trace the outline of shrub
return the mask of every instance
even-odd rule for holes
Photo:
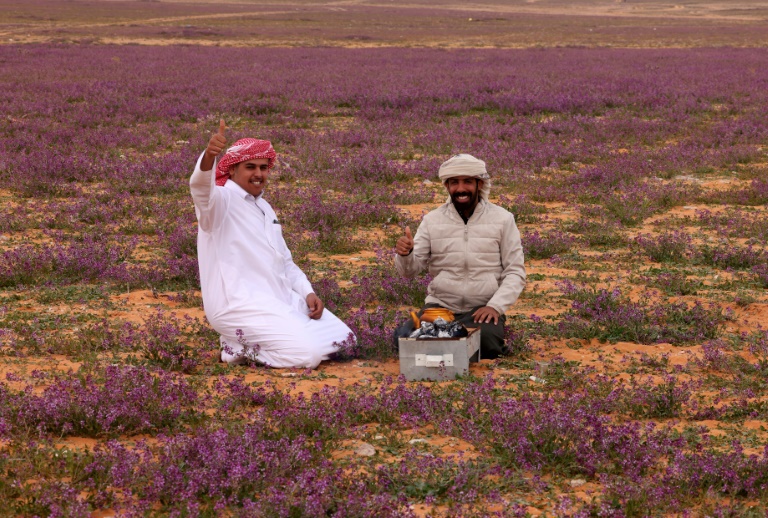
[[[624,394],[623,403],[634,418],[648,418],[652,419],[680,417],[684,406],[690,399],[694,387],[692,383],[685,382],[680,383],[675,376],[667,375],[663,382],[656,384],[650,378],[644,382],[638,382],[633,379],[629,388]]]
[[[725,191],[720,195],[720,199],[726,203],[736,203],[741,205],[754,206],[768,204],[768,180],[764,179],[753,179],[749,187],[737,190]]]
[[[714,229],[720,234],[724,236],[736,238],[754,238],[764,242],[768,241],[768,219],[761,217],[761,213],[755,210],[744,210],[729,208],[723,211],[714,213],[708,210],[700,210],[696,212],[697,222],[702,225]]]
[[[293,194],[296,198],[285,211],[284,225],[291,230],[303,232],[305,243],[296,243],[301,238],[293,235],[285,236],[292,241],[291,246],[292,253],[298,253],[294,248],[305,249],[309,253],[324,252],[334,254],[352,253],[367,247],[366,242],[350,230],[380,223],[398,223],[400,212],[390,203],[353,201],[341,198],[325,198],[315,191],[305,190]],[[294,228],[300,223],[300,229]]]
[[[658,208],[650,197],[633,194],[621,194],[617,193],[606,197],[601,200],[604,207],[607,211],[623,225],[631,227],[636,226],[658,211]]]
[[[0,414],[7,423],[11,423],[11,433],[15,435],[33,432],[95,437],[105,435],[150,433],[177,428],[187,422],[201,417],[193,407],[200,401],[197,392],[184,380],[173,375],[163,373],[155,374],[141,367],[108,366],[101,372],[70,374],[55,381],[38,396],[30,391],[12,392],[5,388],[0,388]]]
[[[572,235],[557,230],[553,230],[546,233],[540,233],[536,231],[522,236],[522,244],[525,256],[530,259],[544,259],[552,257],[557,254],[564,253],[570,251],[578,240]]]
[[[662,234],[655,237],[648,235],[639,234],[634,241],[635,245],[653,260],[657,262],[674,262],[678,263],[686,261],[691,252],[692,240],[690,235],[684,232],[675,231]]]
[[[703,285],[701,281],[693,280],[688,279],[686,275],[678,272],[671,272],[654,269],[647,271],[648,275],[640,276],[641,281],[648,286],[656,288],[661,290],[668,295],[694,295]]]
[[[759,264],[752,267],[752,271],[755,275],[758,281],[763,288],[768,288],[768,264]]]
[[[136,245],[135,239],[119,243],[107,235],[87,234],[77,239],[62,238],[60,244],[50,245],[24,245],[2,253],[0,264],[0,287],[13,287],[19,285],[31,285],[53,280],[62,283],[72,283],[80,281],[107,280],[119,280],[125,275],[126,267],[125,261],[131,254]]]
[[[531,352],[532,348],[530,342],[533,335],[532,331],[528,328],[507,317],[505,328],[505,337],[504,350],[505,354],[517,356],[523,356]]]
[[[590,246],[615,246],[625,243],[625,238],[621,230],[621,224],[603,208],[599,206],[583,206],[579,207],[580,214],[577,220],[566,223],[565,227],[567,231],[579,234],[585,239]]]
[[[340,359],[360,358],[381,359],[392,357],[396,352],[393,338],[395,328],[408,317],[404,313],[379,306],[371,312],[362,307],[349,313],[346,319],[347,323],[356,336],[356,340],[347,340],[339,345],[339,351],[335,356]]]
[[[167,315],[159,309],[156,313],[145,319],[143,332],[138,335],[138,349],[144,356],[148,362],[170,371],[178,371],[189,373],[200,363],[199,348],[192,347],[187,342],[184,327],[189,326],[191,320],[188,316],[186,325],[173,315]]]
[[[607,472],[639,475],[653,467],[653,460],[647,455],[646,446],[640,444],[641,426],[637,423],[612,425],[606,417],[599,414],[598,407],[609,407],[616,394],[610,395],[595,407],[581,395],[554,395],[537,397],[531,394],[524,394],[519,397],[500,401],[490,416],[490,435],[494,438],[490,446],[504,464],[524,469],[558,473],[565,476],[581,475],[592,476],[599,472]]]
[[[517,196],[512,199],[502,194],[499,197],[499,204],[514,215],[515,219],[518,224],[533,223],[541,220],[540,216],[546,212],[546,208],[529,200],[527,196],[523,194]]]
[[[747,269],[762,265],[768,262],[764,249],[757,249],[750,245],[746,247],[742,247],[724,244],[712,246],[708,245],[703,245],[699,247],[695,254],[696,261],[701,264],[709,265],[726,269]]]
[[[348,303],[356,305],[368,305],[372,304],[419,307],[423,305],[427,292],[427,287],[432,280],[429,274],[421,275],[411,279],[400,276],[395,270],[393,255],[380,253],[376,265],[363,267],[358,274],[354,275],[350,280],[355,285],[348,290]]]
[[[579,287],[567,281],[559,284],[565,295],[573,300],[571,307],[556,324],[556,332],[563,336],[587,339],[596,338],[602,341],[630,341],[649,344],[656,342],[685,343],[701,339],[713,339],[720,335],[726,316],[716,306],[708,310],[698,303],[690,307],[684,303],[655,304],[651,305],[633,302],[617,288],[610,290]]]

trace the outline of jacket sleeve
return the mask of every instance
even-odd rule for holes
[[[414,237],[414,247],[411,253],[407,256],[401,256],[395,253],[395,267],[399,274],[407,278],[413,278],[426,268],[431,255],[429,228],[426,218],[420,225]]]
[[[215,179],[216,161],[211,170],[207,171],[201,170],[200,166],[203,156],[203,152],[198,159],[193,173],[190,179],[190,189],[196,212],[199,228],[204,231],[209,232],[219,225],[224,215],[226,208],[224,202],[215,187]]]
[[[505,313],[509,308],[516,301],[526,285],[526,273],[524,263],[524,257],[520,233],[511,214],[503,229],[500,247],[502,270],[500,286],[494,295],[487,304],[501,314]]]

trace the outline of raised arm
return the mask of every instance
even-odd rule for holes
[[[200,227],[206,231],[210,231],[214,224],[211,212],[212,199],[215,185],[215,168],[216,158],[226,145],[225,131],[226,127],[225,121],[221,118],[219,129],[211,138],[206,149],[199,158],[194,171],[190,179],[190,190],[195,205]]]
[[[428,226],[426,221],[422,221],[414,238],[411,234],[410,228],[406,227],[405,234],[398,239],[396,246],[395,265],[398,272],[404,277],[411,278],[419,274],[426,266],[431,254],[431,250]]]
[[[226,128],[225,120],[220,119],[220,124],[218,132],[211,137],[200,164],[200,168],[205,171],[210,171],[214,164],[216,158],[226,146],[227,143],[225,134]]]

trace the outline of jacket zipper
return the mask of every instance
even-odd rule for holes
[[[464,269],[463,282],[464,286],[462,292],[461,306],[462,310],[466,307],[466,295],[468,287],[468,246],[468,222],[466,222],[464,230]]]

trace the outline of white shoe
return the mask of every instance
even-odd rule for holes
[[[244,354],[240,353],[233,354],[226,351],[223,348],[221,351],[220,362],[232,365],[240,365],[245,364],[247,360]]]

